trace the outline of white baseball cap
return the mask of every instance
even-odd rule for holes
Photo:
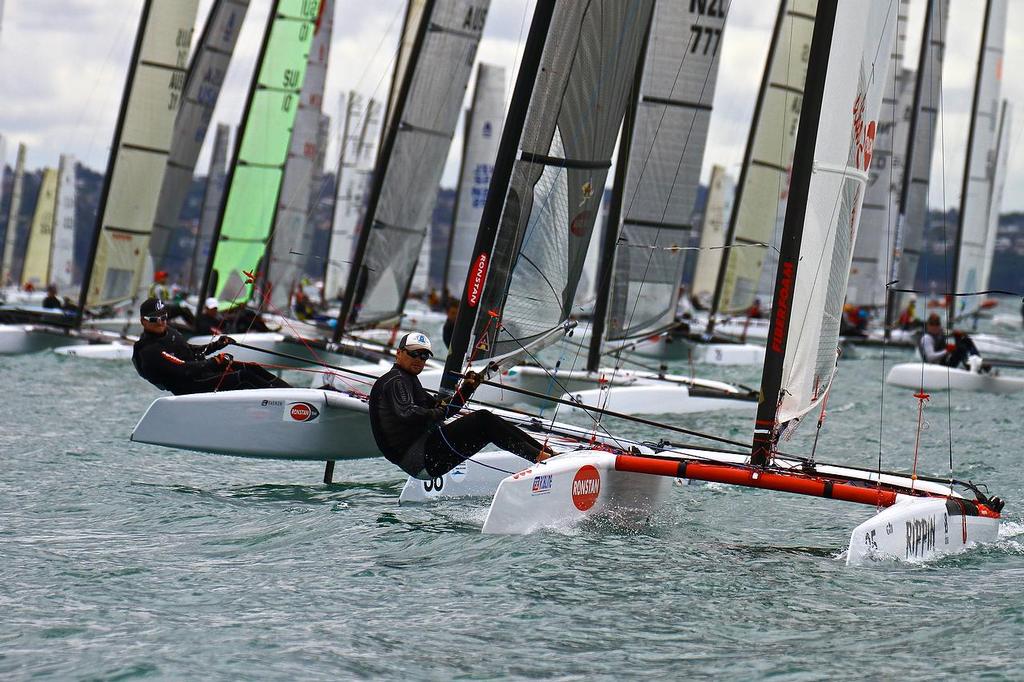
[[[432,353],[432,346],[428,337],[421,332],[410,332],[402,337],[398,345],[398,349],[404,349],[408,351],[422,349]]]
[[[204,307],[208,309],[211,308],[218,308],[219,302],[217,298],[213,297],[208,297],[205,301]]]

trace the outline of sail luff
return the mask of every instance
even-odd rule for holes
[[[985,254],[980,282],[983,287],[987,288],[991,287],[990,279],[994,258],[994,254],[1006,175],[1010,142],[1009,138],[1012,120],[1012,106],[1009,101],[1004,99],[1002,103],[998,131],[995,139],[996,145],[994,152],[992,177],[991,196],[988,209],[988,232],[986,241]]]
[[[884,333],[886,339],[890,338],[892,328],[906,295],[895,291],[896,288],[913,289],[927,215],[927,199],[937,117],[941,94],[942,71],[949,0],[929,0],[926,4],[921,44],[918,56],[904,159],[904,170],[898,203],[899,212],[895,227],[888,276]],[[899,283],[899,287],[892,286],[893,281]]]
[[[269,297],[271,310],[280,313],[289,310],[294,290],[302,278],[312,242],[309,208],[313,190],[314,167],[319,151],[320,120],[333,27],[334,0],[321,0],[320,10],[311,46],[293,127],[272,230],[268,243],[265,273],[270,286]]]
[[[644,43],[631,86],[631,91],[624,114],[611,199],[606,218],[602,247],[600,251],[601,262],[599,266],[597,289],[599,293],[594,308],[586,368],[590,372],[598,371],[600,365],[602,347],[612,291],[617,245],[619,238],[633,136],[642,88],[643,76],[650,42],[651,24],[645,33]]]
[[[377,167],[356,254],[337,331],[355,324],[365,327],[399,321],[430,224],[430,217],[466,90],[490,0],[435,0],[426,6],[422,23],[424,32],[412,53]]]
[[[478,65],[474,97],[465,117],[463,152],[454,206],[443,280],[443,290],[456,296],[464,285],[482,209],[486,202],[488,187],[493,170],[505,112],[505,71],[503,67],[482,63]]]
[[[467,276],[440,384],[440,394],[453,396],[469,346],[478,311],[476,307],[484,286],[487,271],[510,183],[515,162],[530,105],[530,100],[538,74],[555,7],[555,0],[537,0],[509,107],[502,130],[492,176],[472,253],[476,254]]]
[[[72,155],[61,155],[59,165],[53,247],[48,278],[48,282],[56,286],[60,296],[70,294],[74,284],[74,249],[76,218],[76,162]]]
[[[885,302],[889,262],[899,207],[896,201],[904,170],[902,155],[906,148],[908,122],[902,114],[901,104],[905,103],[909,82],[908,73],[902,66],[904,53],[909,0],[900,0],[898,20],[899,30],[886,72],[887,82],[877,129],[868,185],[866,189],[860,231],[855,246],[848,285],[847,302],[852,305],[881,309]]]
[[[308,60],[308,52],[320,6],[319,0],[275,0],[269,15],[239,130],[210,256],[204,274],[201,296],[215,296],[225,305],[243,304],[252,297],[255,281],[265,267],[266,247],[277,205],[290,138]]]
[[[157,207],[149,247],[154,270],[163,269],[175,234],[181,229],[179,218],[190,188],[198,159],[237,43],[237,39],[249,5],[249,0],[216,0],[211,7],[186,76],[181,105],[175,119],[173,136]]]
[[[838,354],[839,324],[870,166],[885,80],[884,73],[895,31],[895,9],[890,0],[847,1],[821,0],[814,31],[793,165],[792,179],[782,239],[751,458],[753,465],[766,464],[784,425],[794,425],[825,397],[834,376]]]
[[[212,247],[212,241],[224,192],[227,169],[227,158],[231,127],[227,124],[217,124],[200,212],[200,218],[193,247],[192,262],[189,270],[188,287],[190,291],[202,291],[195,288],[200,284]]]
[[[776,61],[784,56],[779,49],[782,41],[785,23],[791,12],[794,0],[781,0],[770,43],[760,86],[753,113],[743,160],[737,182],[733,208],[725,235],[724,248],[721,252],[718,270],[706,332],[709,336],[713,333],[716,317],[723,307],[723,303],[731,305],[730,301],[723,301],[726,278],[733,254],[740,222],[740,213],[748,185],[748,179],[752,174],[757,141],[759,137],[762,118],[766,115],[765,107],[767,103]]]
[[[143,7],[115,130],[81,289],[76,325],[80,324],[86,307],[130,299],[137,290],[154,216],[175,114],[179,105],[198,0],[147,0]]]
[[[724,5],[693,3],[658,3],[655,9],[640,95],[626,182],[609,311],[604,337],[609,340],[635,339],[669,328],[674,322],[688,245],[693,230],[692,219],[711,116],[727,12]]]
[[[0,268],[0,286],[4,286],[9,282],[13,283],[17,280],[12,273],[14,253],[17,237],[17,229],[19,221],[24,178],[25,160],[27,149],[25,143],[19,143],[12,184],[11,198],[9,206],[2,264]]]
[[[387,170],[399,130],[395,112],[404,109],[412,84],[415,67],[402,66],[401,55],[396,69],[401,67],[401,77],[395,97],[389,97],[385,118],[384,138],[373,177],[371,190],[355,249],[345,289],[345,294],[333,336],[334,343],[339,341],[357,305],[356,297],[360,297],[358,284],[361,280],[365,289],[366,273],[364,260]],[[408,63],[414,65],[419,59],[436,0],[424,0],[414,39],[408,57]],[[410,3],[406,21],[406,30],[414,8],[414,0]],[[405,30],[400,52],[404,49]]]
[[[86,306],[107,305],[129,300],[137,295],[143,271],[148,261],[148,244],[173,138],[174,122],[180,105],[198,0],[153,0],[150,6],[139,55],[121,126],[119,144],[112,151],[116,158],[111,174],[105,179],[111,188],[101,215],[100,233],[87,286]]]
[[[958,225],[954,242],[953,267],[949,290],[951,294],[973,293],[983,289],[986,283],[979,280],[984,267],[989,205],[991,199],[994,140],[999,98],[1007,7],[1006,0],[986,0],[983,24],[967,140]],[[968,301],[965,297],[950,295],[948,303],[948,324],[952,325],[958,313],[967,307]]]
[[[57,196],[57,170],[52,168],[44,168],[26,246],[20,280],[22,284],[30,284],[37,289],[45,288],[49,271],[54,229],[55,204]]]

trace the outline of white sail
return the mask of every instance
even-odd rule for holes
[[[913,73],[903,67],[909,0],[900,0],[899,11],[898,32],[885,74],[886,80],[876,134],[871,167],[863,205],[859,234],[855,245],[847,291],[847,302],[853,305],[880,308],[886,301],[889,264],[899,211],[898,201],[902,180],[909,123],[909,112],[906,106],[914,85]]]
[[[989,229],[989,211],[992,198],[1004,46],[1007,8],[1007,0],[988,0],[986,24],[983,28],[984,44],[981,44],[970,136],[969,136],[962,195],[960,203],[959,252],[956,256],[955,293],[967,293],[982,291],[988,283],[983,280]],[[958,297],[956,307],[957,313],[976,307],[981,301],[976,297]]]
[[[140,280],[148,254],[148,240],[152,229],[183,89],[198,0],[148,0],[143,7],[142,36],[126,90],[119,130],[115,135],[117,142],[106,179],[105,198],[98,220],[99,229],[85,301],[87,307],[114,303],[132,298],[140,288]]]
[[[780,322],[789,319],[787,338],[768,338],[770,349],[784,348],[781,389],[776,420],[781,424],[801,417],[820,401],[831,383],[836,363],[840,321],[853,249],[860,218],[885,81],[885,68],[895,35],[896,11],[887,11],[891,0],[842,0],[838,5],[816,137],[806,208],[787,212],[787,224],[795,218],[802,224],[798,260],[782,260],[778,273],[777,296],[773,310],[777,334],[781,337]]]
[[[721,41],[726,22],[725,4],[658,2],[655,7],[640,84],[622,194],[621,223],[618,239],[614,253],[615,263],[604,338],[609,339],[635,338],[667,327],[673,323],[690,238],[693,231],[692,219],[717,80]]]
[[[4,192],[4,179],[6,171],[6,153],[7,149],[6,142],[6,138],[0,133],[0,203],[2,203]],[[5,241],[0,241],[0,275],[2,275],[2,266]],[[4,280],[0,276],[0,287],[4,285]],[[0,0],[0,11],[2,11],[2,0]]]
[[[278,314],[287,314],[293,292],[303,275],[312,242],[311,225],[307,225],[315,162],[319,154],[318,143],[322,105],[333,26],[334,0],[322,0],[313,38],[290,141],[269,250],[268,280],[270,284],[270,310]]]
[[[28,236],[20,280],[22,284],[30,284],[36,289],[43,289],[48,283],[48,275],[52,246],[58,174],[56,169],[46,167],[43,171],[35,208]]]
[[[196,239],[193,249],[193,258],[188,283],[189,289],[194,291],[201,284],[201,280],[208,258],[224,192],[227,170],[228,149],[230,140],[230,126],[226,124],[218,124],[215,133],[214,142],[209,166]]]
[[[402,30],[399,41],[395,66],[392,76],[383,116],[383,127],[386,131],[391,126],[391,119],[394,113],[397,91],[408,69],[414,43],[429,0],[407,0],[406,9]]]
[[[195,168],[236,44],[240,29],[248,9],[249,0],[214,0],[190,66],[182,97],[182,102],[175,120],[173,137],[157,208],[150,245],[154,271],[162,268],[174,234],[180,229],[179,217],[190,188]]]
[[[690,291],[691,296],[707,306],[713,294],[722,257],[728,218],[731,212],[735,190],[735,182],[727,173],[725,167],[714,164],[709,182],[702,224],[698,255]]]
[[[983,287],[989,288],[995,248],[1000,212],[1002,205],[1007,169],[1010,140],[1010,133],[1012,126],[1012,106],[1009,101],[1003,100],[994,162],[991,199],[989,204],[988,225],[988,233],[986,241],[985,257],[982,270],[981,283]]]
[[[24,178],[25,158],[27,149],[25,143],[19,143],[14,171],[4,244],[2,267],[0,267],[0,285],[5,286],[9,283],[14,284],[16,279],[12,271],[17,240],[18,225],[19,221]]]
[[[629,99],[654,4],[647,2],[609,0],[589,3],[556,3],[554,8],[526,118],[517,137],[519,151],[511,165],[511,177],[492,246],[475,256],[457,328],[467,313],[476,313],[470,341],[473,347],[465,359],[472,362],[500,356],[510,361],[529,348],[536,350],[556,340],[569,316],[603,196],[603,190],[616,140]],[[454,336],[447,365],[462,364],[459,348],[465,341]]]
[[[807,61],[818,0],[783,0],[781,25],[776,28],[777,36],[773,57],[767,65],[768,82],[761,95],[760,116],[751,122],[754,129],[749,158],[738,188],[734,235],[726,255],[726,270],[719,298],[718,311],[729,313],[744,310],[750,306],[761,289],[761,275],[764,267],[773,276],[778,252],[753,245],[759,244],[777,245],[786,198],[807,69]]]
[[[464,285],[481,216],[492,174],[505,113],[505,68],[481,62],[478,66],[473,102],[467,113],[464,135],[464,154],[461,168],[446,268],[447,277],[444,286],[457,297]]]
[[[381,104],[372,98],[364,108],[361,96],[351,91],[347,97],[343,97],[342,111],[346,111],[342,137],[342,151],[336,178],[336,194],[328,261],[325,271],[324,290],[326,299],[336,299],[340,296],[348,278],[356,237],[363,219],[366,197],[375,164],[381,121]]]
[[[937,135],[942,83],[942,73],[950,0],[934,0],[926,6],[931,10],[928,35],[922,42],[918,63],[919,72],[915,73],[919,87],[917,111],[913,111],[913,92],[907,92],[912,101],[907,105],[909,115],[916,120],[913,140],[909,140],[909,180],[906,184],[906,198],[896,228],[888,281],[897,281],[896,288],[913,290],[921,253],[928,212],[928,196],[934,144]],[[902,293],[895,296],[889,314],[892,319],[905,307],[910,294]]]
[[[74,243],[75,237],[77,192],[76,185],[76,161],[72,155],[61,155],[60,159],[53,244],[50,271],[50,283],[56,286],[60,296],[71,296],[76,283],[74,268]]]

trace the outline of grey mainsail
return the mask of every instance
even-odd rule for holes
[[[217,124],[201,209],[199,223],[194,245],[192,262],[188,284],[190,291],[199,286],[208,260],[224,190],[227,172],[228,149],[230,141],[230,126],[226,124]]]
[[[506,123],[441,386],[443,392],[452,393],[464,362],[470,364],[489,359],[512,361],[529,348],[540,348],[560,336],[569,316],[602,197],[605,182],[652,13],[653,3],[630,0],[606,0],[583,3],[538,2]]]
[[[343,307],[336,331],[338,335],[350,324],[366,326],[396,321],[401,315],[420,253],[443,168],[459,114],[489,5],[489,0],[431,0],[426,3],[410,59],[397,93],[390,125],[387,129],[368,204],[364,229],[360,232],[355,259],[357,267],[350,270]]]
[[[726,3],[660,3],[656,5],[645,56],[632,133],[630,139],[624,187],[614,190],[623,193],[619,236],[614,255],[615,263],[604,337],[610,341],[634,338],[667,328],[674,320],[687,247],[693,227],[690,220],[696,198],[718,72],[721,37],[725,27],[727,8]]]
[[[455,295],[463,288],[482,211],[485,203],[505,113],[505,71],[503,67],[480,63],[478,67],[474,96],[471,107],[467,110],[464,137],[465,143],[443,277],[443,288]]]

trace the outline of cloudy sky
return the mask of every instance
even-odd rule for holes
[[[104,169],[142,0],[6,0],[0,39],[0,91],[4,94],[0,113],[0,133],[7,138],[7,163],[12,165],[17,141],[29,144],[28,167],[55,166],[60,152],[71,152],[92,168]],[[777,4],[763,0],[733,0],[723,44],[723,55],[704,169],[705,181],[714,162],[738,171]],[[334,117],[341,93],[350,89],[382,97],[386,94],[405,0],[337,0],[325,108]],[[980,0],[952,0],[944,75],[941,140],[935,154],[932,189],[930,202],[934,207],[953,206],[958,201],[967,125],[984,3]],[[493,0],[477,59],[507,66],[508,92],[532,12],[532,0]],[[239,119],[270,0],[253,0],[214,119],[235,124]],[[1003,95],[1017,105],[1024,101],[1024,45],[1024,0],[1009,0]],[[1010,138],[1009,168],[1003,211],[1024,210],[1024,155],[1016,153],[1024,140],[1024,110],[1018,110]],[[912,60],[918,47],[925,0],[912,0],[907,53]],[[460,137],[456,138],[442,184],[454,185]],[[327,168],[335,164],[339,126],[335,120]],[[204,19],[213,0],[200,0],[200,24]]]

